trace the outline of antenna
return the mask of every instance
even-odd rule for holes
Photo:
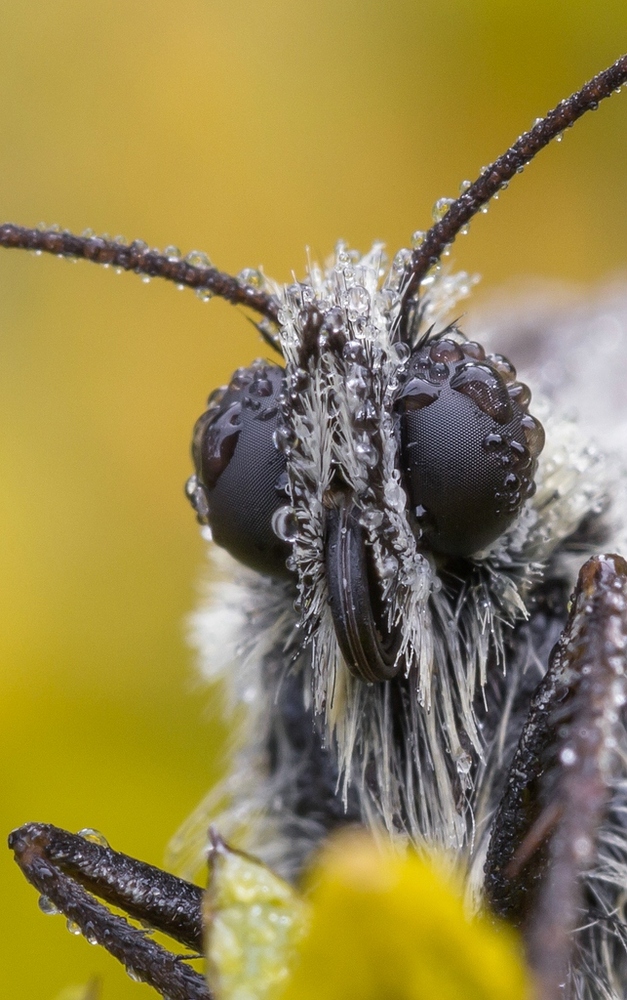
[[[276,298],[241,280],[210,266],[200,266],[189,263],[185,258],[172,257],[150,249],[141,240],[126,244],[96,236],[76,236],[69,232],[52,229],[33,229],[8,223],[0,225],[0,246],[48,253],[62,257],[82,258],[101,265],[108,265],[145,276],[160,278],[223,298],[233,304],[248,306],[273,323],[278,321],[279,302]]]
[[[530,130],[524,133],[500,156],[491,164],[482,170],[481,175],[452,203],[443,217],[429,229],[420,245],[414,250],[406,269],[400,320],[400,335],[402,340],[408,340],[409,318],[420,283],[427,273],[440,259],[444,250],[452,243],[457,235],[480,210],[488,202],[547,145],[586,113],[597,108],[600,101],[618,91],[627,80],[627,53],[611,66],[598,74],[578,91],[562,101],[543,118],[539,119]]]

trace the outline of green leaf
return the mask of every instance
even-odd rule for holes
[[[221,840],[215,839],[210,858],[210,878],[205,900],[204,916],[206,931],[207,978],[210,987],[219,1000],[264,1000],[274,995],[286,978],[296,943],[304,933],[308,908],[292,887],[255,859],[229,848]]]

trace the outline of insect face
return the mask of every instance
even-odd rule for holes
[[[371,311],[365,285],[352,286],[347,297],[342,267],[329,271],[327,292],[337,282],[344,288],[339,300],[364,299],[361,317],[337,302],[329,309],[324,297],[316,303],[326,354],[323,361],[320,342],[295,371],[260,361],[235,373],[228,386],[211,394],[208,409],[196,424],[192,449],[196,470],[186,488],[199,520],[210,527],[213,539],[240,562],[273,577],[301,570],[300,592],[305,593],[317,576],[325,576],[338,642],[353,673],[368,681],[387,680],[398,672],[404,654],[392,602],[398,576],[401,529],[393,521],[405,516],[421,551],[468,557],[486,548],[504,533],[535,490],[534,475],[545,436],[541,425],[528,411],[530,389],[516,379],[516,369],[502,355],[486,355],[482,347],[454,330],[441,337],[425,337],[411,353],[395,348],[390,338],[396,314],[380,311],[380,327],[367,328],[362,316]],[[299,547],[312,548],[298,538],[299,522],[314,530],[312,516],[289,505],[295,495],[320,511],[317,539],[324,554],[321,569],[311,552],[298,560]],[[402,478],[407,508],[390,514],[385,494]],[[318,470],[308,483],[302,471],[307,464]],[[304,285],[298,296],[313,298],[313,286]],[[386,476],[381,474],[385,454],[391,455]],[[321,412],[326,417],[328,433],[320,433]]]

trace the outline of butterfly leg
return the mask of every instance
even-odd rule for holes
[[[51,825],[31,823],[16,830],[9,836],[9,846],[14,852],[16,861],[27,879],[44,897],[49,907],[59,911],[75,924],[89,941],[103,946],[122,963],[133,977],[151,986],[169,1000],[211,1000],[204,977],[185,964],[184,956],[173,954],[151,939],[143,929],[133,926],[123,917],[113,913],[94,896],[123,910],[132,918],[142,921],[196,952],[202,952],[202,889],[161,870],[94,842]]]
[[[494,912],[521,927],[541,1000],[564,999],[564,984],[572,973],[568,969],[577,949],[578,933],[593,920],[605,921],[613,914],[600,912],[590,878],[597,861],[602,826],[610,814],[625,729],[621,708],[627,698],[627,562],[616,554],[591,558],[581,569],[565,630],[552,652],[547,673],[533,695],[529,714],[510,768],[507,785],[494,820],[485,869],[486,896]],[[627,850],[627,834],[622,830],[622,853]]]

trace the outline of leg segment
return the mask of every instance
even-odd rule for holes
[[[204,977],[185,964],[182,956],[171,953],[149,938],[144,931],[129,924],[125,918],[113,914],[89,893],[96,895],[195,951],[202,951],[202,889],[151,866],[53,826],[41,824],[28,824],[9,835],[9,846],[28,881],[62,913],[77,925],[88,940],[97,942],[123,963],[129,972],[171,1000],[211,1000]]]
[[[581,877],[594,866],[600,825],[607,814],[616,762],[617,735],[623,723],[617,711],[627,698],[627,562],[617,555],[589,559],[580,572],[566,628],[551,655],[550,668],[533,696],[529,715],[511,766],[507,787],[495,818],[485,869],[486,894],[494,912],[523,927],[530,961],[542,1000],[563,1000],[566,995],[561,985],[567,979],[577,925],[585,923],[585,892]]]

